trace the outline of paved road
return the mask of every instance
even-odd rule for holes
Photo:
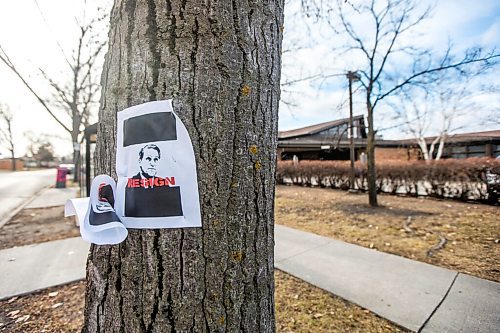
[[[49,169],[47,170],[30,171],[8,172],[0,172],[0,227],[2,226],[6,218],[17,208],[28,200],[36,193],[46,186],[54,184],[56,179],[56,169]]]

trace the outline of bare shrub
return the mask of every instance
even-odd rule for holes
[[[382,161],[377,163],[377,191],[386,193],[410,195],[424,195],[442,198],[449,198],[465,200],[488,200],[488,185],[486,181],[486,171],[500,173],[500,161],[489,158],[470,158],[468,159],[451,159],[428,162],[420,161]],[[277,177],[278,183],[298,184],[308,186],[319,186],[346,189],[348,185],[350,168],[349,161],[303,161],[296,163],[289,161],[278,161]],[[366,191],[367,168],[358,161],[355,165],[356,182],[354,187],[360,190]]]

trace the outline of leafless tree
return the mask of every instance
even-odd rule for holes
[[[429,92],[425,90],[422,97],[408,94],[401,95],[402,99],[401,103],[397,105],[398,108],[397,113],[404,118],[407,132],[411,134],[415,139],[421,151],[424,160],[428,161],[433,159],[433,153],[438,142],[440,147],[439,151],[442,152],[442,147],[449,131],[450,121],[444,121],[439,135],[434,138],[430,144],[427,142],[426,135],[428,132],[434,112],[433,98]],[[435,158],[439,159],[441,154]]]
[[[281,95],[280,102],[287,106],[291,110],[298,106],[296,99],[304,94],[302,87],[303,84],[308,84],[315,80],[322,79],[324,74],[321,68],[312,70],[304,66],[299,58],[302,51],[309,49],[312,46],[318,44],[314,38],[303,38],[305,35],[311,37],[310,25],[303,19],[302,15],[298,9],[296,1],[292,0],[287,0],[285,3],[285,19],[283,28],[282,70],[281,87]]]
[[[494,51],[486,52],[479,48],[468,49],[461,57],[454,55],[450,46],[442,55],[437,55],[431,50],[415,46],[407,40],[430,15],[431,7],[422,9],[416,0],[388,0],[352,1],[339,0],[333,1],[311,0],[302,0],[303,7],[322,21],[334,32],[346,40],[343,48],[335,48],[334,52],[340,52],[343,56],[359,60],[357,63],[360,76],[360,84],[364,89],[368,126],[367,150],[368,156],[368,182],[369,202],[371,206],[378,206],[377,197],[375,159],[375,143],[376,131],[374,125],[374,115],[377,108],[386,98],[400,92],[402,88],[411,85],[425,86],[436,79],[445,70],[455,70],[460,71],[468,65],[479,63],[489,65],[498,60],[499,54]]]
[[[482,107],[475,102],[476,89],[471,81],[475,78],[465,74],[465,80],[454,80],[447,75],[442,77],[423,89],[403,89],[402,93],[398,95],[399,102],[393,106],[397,116],[404,119],[406,131],[414,137],[422,153],[422,157],[427,161],[434,160],[439,160],[442,156],[446,141],[451,134],[461,128],[459,120],[471,112],[478,112]],[[486,95],[489,91],[479,90],[481,94]],[[477,120],[482,119],[478,115]],[[431,133],[436,133],[432,137]]]
[[[64,82],[58,80],[50,76],[45,70],[40,68],[40,72],[52,90],[52,96],[43,96],[32,84],[9,57],[5,50],[0,46],[0,59],[21,81],[44,108],[63,129],[70,134],[73,145],[73,160],[76,166],[79,162],[79,146],[82,131],[89,123],[89,119],[97,104],[100,90],[99,79],[101,68],[98,60],[106,45],[106,41],[103,41],[102,33],[93,30],[96,25],[103,22],[108,15],[103,15],[89,20],[77,21],[79,33],[76,46],[70,58],[65,56],[66,62],[71,74]],[[75,181],[77,181],[78,172],[74,172]]]
[[[48,162],[54,160],[54,147],[51,141],[55,138],[61,139],[54,135],[44,134],[36,134],[31,131],[24,132],[24,138],[28,141],[27,150],[27,156],[31,157],[39,163],[42,161]]]
[[[1,121],[0,128],[0,141],[3,146],[10,151],[11,155],[12,167],[12,171],[16,171],[15,145],[13,135],[12,129],[12,125],[13,117],[7,106],[0,104],[0,123]]]
[[[48,141],[44,141],[46,142],[40,142],[33,157],[35,160],[41,163],[46,162],[50,162],[54,161],[54,150],[52,144]]]

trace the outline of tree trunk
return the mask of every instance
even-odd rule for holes
[[[273,221],[281,46],[284,0],[248,1],[146,0],[117,0],[112,11],[109,47],[102,78],[103,87],[96,157],[96,171],[115,176],[116,113],[129,106],[149,101],[174,98],[174,110],[188,129],[194,148],[197,163],[203,228],[130,230],[128,238],[118,246],[92,246],[87,265],[87,288],[83,332],[275,332],[274,305]]]
[[[80,168],[80,149],[79,142],[78,138],[80,133],[80,128],[81,122],[78,121],[76,125],[75,123],[75,119],[76,117],[77,116],[73,115],[73,125],[71,135],[72,142],[73,148],[73,161],[74,167],[73,180],[74,184],[79,182]]]
[[[423,156],[424,159],[427,163],[430,159],[429,152],[427,145],[427,141],[426,143],[425,139],[421,136],[417,138],[417,142],[419,146]]]
[[[434,152],[436,145],[440,139],[442,134],[441,134],[435,138],[430,145],[429,154],[428,152],[429,158],[429,160],[433,160],[435,159]]]
[[[439,144],[435,160],[440,160],[442,156],[444,148],[446,137],[447,139],[447,134],[445,131],[441,136],[439,142]]]
[[[12,162],[11,167],[12,171],[16,171],[17,167],[16,169],[16,160],[14,151],[12,148],[11,153],[11,164]]]
[[[367,98],[368,124],[367,147],[367,162],[368,172],[367,176],[368,188],[369,202],[370,206],[374,207],[378,207],[377,196],[376,180],[375,157],[375,135],[373,123],[373,109],[369,98]]]
[[[13,172],[17,170],[16,165],[15,151],[13,134],[12,129],[12,117],[13,116],[5,114],[4,117],[7,124],[7,128],[6,139],[8,142],[9,146],[9,150],[11,154],[11,169]]]

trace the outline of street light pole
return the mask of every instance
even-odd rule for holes
[[[352,90],[352,82],[360,79],[360,76],[356,72],[348,71],[347,76],[349,83],[349,125],[350,147],[350,175],[349,186],[350,190],[354,190],[355,174],[354,164],[355,160],[355,155],[353,135],[353,113]]]

